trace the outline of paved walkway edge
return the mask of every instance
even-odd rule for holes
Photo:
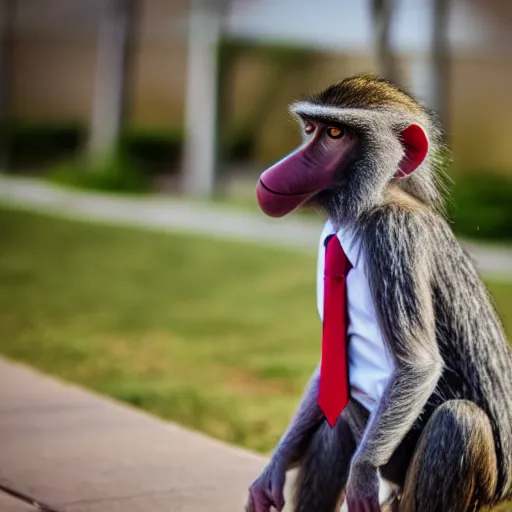
[[[271,219],[260,213],[235,210],[231,208],[194,202],[183,199],[171,199],[160,196],[154,197],[130,197],[86,192],[58,187],[35,179],[4,176],[0,177],[0,204],[72,219],[118,224],[174,232],[182,232],[240,241],[305,250],[312,253],[316,252],[321,225],[320,220],[291,217],[280,219]],[[504,280],[512,280],[512,248],[492,246],[471,242],[463,241],[463,245],[468,250],[482,274]]]
[[[0,358],[0,486],[10,491],[11,495],[0,492],[0,506],[7,502],[13,511],[31,509],[30,502],[40,503],[57,512],[143,512],[203,512],[243,510],[249,484],[260,473],[266,462],[265,457],[227,444],[154,417],[108,398],[97,395],[41,374],[31,368]],[[16,499],[13,494],[25,499]]]
[[[183,232],[234,240],[299,249],[316,253],[321,224],[320,220],[292,217],[280,219],[271,219],[260,213],[235,210],[231,208],[194,202],[181,199],[171,199],[160,196],[145,197],[121,196],[86,192],[58,187],[35,179],[0,176],[0,204],[75,219],[149,228],[173,232]],[[501,279],[512,280],[512,248],[494,246],[462,241],[483,274]]]

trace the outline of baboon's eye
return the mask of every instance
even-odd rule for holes
[[[344,133],[343,134],[343,130],[337,127],[328,127],[326,130],[327,135],[331,138],[336,139],[338,139],[342,137]]]
[[[306,122],[304,127],[306,134],[310,134],[314,132],[315,128],[315,127],[312,123]]]

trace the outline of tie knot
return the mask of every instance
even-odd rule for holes
[[[341,277],[347,275],[352,266],[343,249],[337,236],[332,236],[327,244],[325,262],[325,267],[324,276]]]

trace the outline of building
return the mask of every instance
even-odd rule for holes
[[[307,48],[313,56],[266,99],[265,112],[257,117],[262,126],[255,143],[256,159],[262,163],[272,160],[295,142],[296,135],[286,116],[286,104],[300,94],[355,72],[371,70],[375,67],[371,56],[372,30],[369,13],[369,0],[319,0],[315,2],[298,2],[294,0],[234,0],[228,5],[223,23],[226,35],[262,43],[283,43]],[[512,3],[502,0],[452,0],[448,33],[451,51],[448,90],[448,123],[458,168],[512,173],[512,153],[509,142],[512,133]],[[98,28],[103,0],[17,0],[13,50],[11,114],[18,119],[72,120],[88,125],[92,116],[97,64]],[[187,89],[187,32],[189,9],[188,0],[140,0],[129,93],[128,123],[159,128],[183,126]],[[430,17],[432,0],[400,0],[393,24],[393,46],[399,58],[405,82],[428,101],[429,89],[429,53],[432,25]],[[252,108],[275,72],[274,65],[249,52],[240,52],[232,64],[228,102],[230,123],[235,127],[252,115]]]

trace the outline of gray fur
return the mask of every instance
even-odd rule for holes
[[[323,421],[314,433],[311,439],[303,458],[296,485],[295,512],[305,512],[329,510],[333,511],[340,499],[340,495],[346,484],[349,472],[350,462],[356,448],[356,443],[345,412],[339,419],[335,427],[331,428],[327,422]],[[330,476],[326,479],[325,467],[329,468]],[[316,492],[311,492],[312,488]]]
[[[492,425],[498,462],[498,484],[495,499],[503,499],[512,492],[512,361],[502,328],[485,287],[478,276],[472,263],[456,241],[444,219],[430,211],[409,211],[391,203],[375,209],[360,219],[370,282],[384,337],[397,363],[397,370],[383,396],[380,404],[370,422],[356,456],[379,467],[385,464],[411,427],[421,430],[435,408],[448,399],[466,399],[477,405],[487,414]],[[441,467],[432,470],[443,471]]]
[[[496,486],[496,474],[488,470],[496,466],[496,458],[490,422],[486,414],[470,401],[462,400],[449,400],[439,406],[426,424],[415,452],[404,488],[401,501],[401,510],[420,512],[460,512],[475,511],[492,501]],[[450,453],[445,452],[449,445]]]
[[[379,467],[386,463],[421,413],[427,401],[433,392],[442,373],[443,363],[435,337],[435,319],[429,284],[431,258],[426,257],[428,231],[424,229],[425,221],[417,215],[409,215],[396,206],[391,204],[368,215],[362,231],[366,256],[368,277],[381,327],[390,352],[394,357],[396,368],[375,412],[371,417],[355,459]]]
[[[319,367],[317,367],[310,380],[306,389],[304,396],[294,417],[286,432],[284,433],[275,450],[274,457],[280,459],[284,459],[287,467],[291,468],[301,460],[308,446],[308,441],[321,423],[325,420],[318,403]]]

